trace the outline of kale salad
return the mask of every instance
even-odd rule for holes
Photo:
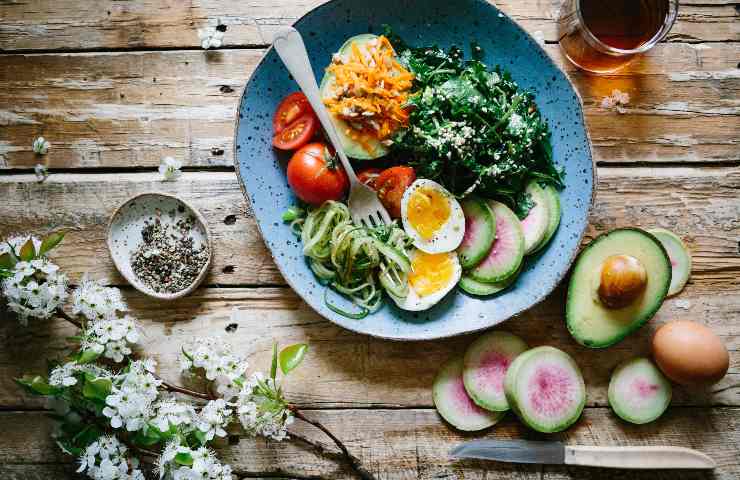
[[[471,44],[473,58],[466,60],[461,49],[457,47],[444,50],[436,46],[411,47],[387,29],[386,33],[397,52],[400,61],[414,76],[413,94],[408,99],[409,115],[407,128],[398,131],[393,140],[393,149],[415,168],[418,176],[436,180],[457,196],[463,197],[473,193],[482,197],[498,198],[511,207],[523,219],[533,204],[526,190],[527,181],[533,180],[563,188],[563,170],[554,167],[549,127],[542,117],[531,93],[521,89],[506,71],[497,66],[492,70],[481,61],[484,52],[478,44]]]

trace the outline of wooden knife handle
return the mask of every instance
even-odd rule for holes
[[[572,465],[612,468],[635,469],[712,469],[716,467],[716,463],[709,457],[703,453],[688,448],[659,446],[629,447],[572,446],[565,446],[565,464]]]

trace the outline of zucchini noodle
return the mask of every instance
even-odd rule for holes
[[[397,297],[406,297],[408,293],[407,275],[412,267],[405,251],[413,242],[396,223],[390,225],[371,228],[354,225],[348,207],[340,202],[328,201],[317,208],[309,208],[305,214],[294,216],[290,224],[292,231],[301,238],[304,253],[314,274],[325,284],[347,297],[362,310],[360,314],[347,313],[325,300],[330,309],[351,318],[361,318],[377,310],[383,303],[383,289]]]

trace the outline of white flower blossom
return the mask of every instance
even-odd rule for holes
[[[32,148],[35,154],[43,155],[47,153],[50,147],[50,143],[43,137],[39,137],[34,140]]]
[[[105,287],[85,275],[80,284],[74,291],[72,295],[72,305],[73,313],[77,315],[81,314],[91,321],[115,317],[117,311],[124,312],[128,309],[122,298],[121,292],[118,288],[112,287]]]
[[[214,436],[225,437],[227,433],[223,428],[229,424],[232,412],[227,406],[226,402],[222,399],[216,399],[208,402],[201,410],[198,415],[196,422],[196,427],[204,434],[207,441],[213,440]]]
[[[2,282],[2,293],[6,297],[9,310],[18,314],[19,321],[25,326],[28,322],[28,318],[41,319],[49,318],[64,302],[68,295],[67,290],[67,277],[58,271],[58,267],[44,257],[27,262],[22,260],[14,266],[11,276]]]
[[[603,98],[601,104],[601,108],[608,109],[615,109],[618,113],[622,114],[626,112],[625,106],[629,104],[630,100],[629,94],[621,91],[615,88],[610,95]]]
[[[157,388],[163,383],[152,374],[155,365],[152,359],[144,361],[134,361],[130,363],[128,371],[120,374],[115,377],[111,393],[106,399],[106,406],[102,412],[110,421],[112,427],[117,429],[125,426],[127,431],[136,431],[142,428],[154,413],[153,404],[159,394]]]
[[[169,480],[233,480],[231,467],[220,463],[212,451],[204,447],[194,450],[186,446],[180,445],[175,442],[171,442],[164,449],[159,459],[158,464],[160,479]],[[186,466],[178,464],[175,460],[176,455],[189,455],[193,461],[192,465]]]
[[[41,164],[36,164],[34,168],[34,172],[39,182],[43,182],[48,178],[49,174],[48,169],[45,165]]]
[[[240,380],[244,378],[248,367],[248,363],[245,358],[234,353],[230,344],[216,337],[210,337],[202,339],[197,339],[183,346],[180,361],[181,369],[185,371],[203,369],[208,380],[215,381],[218,393],[227,400],[236,396],[241,388],[239,384]]]
[[[138,460],[127,455],[127,447],[120,442],[115,436],[105,436],[90,444],[79,458],[79,467],[77,472],[85,472],[89,478],[96,480],[145,480],[144,474],[138,468]]]
[[[80,372],[90,373],[96,377],[101,378],[111,377],[112,375],[108,370],[93,364],[79,364],[73,361],[62,365],[56,366],[51,372],[49,376],[49,385],[57,387],[67,387],[77,385],[78,381],[75,375]]]
[[[266,379],[259,371],[252,375],[239,394],[236,404],[237,414],[242,425],[246,432],[252,435],[259,435],[279,441],[283,440],[287,435],[287,427],[294,422],[294,418],[283,399],[279,397],[274,381],[270,378]],[[270,396],[261,388],[260,384],[266,385]]]
[[[216,19],[209,19],[209,25],[201,29],[197,29],[198,36],[201,42],[202,49],[217,48],[221,47],[223,43],[224,31],[222,31],[220,20]]]
[[[182,174],[181,170],[182,166],[182,162],[180,160],[169,157],[164,157],[161,161],[159,168],[159,172],[162,176],[164,181],[173,181],[178,179]]]
[[[172,399],[165,399],[158,401],[154,408],[157,413],[151,422],[161,431],[166,432],[173,426],[187,426],[191,425],[196,417],[196,413],[194,407],[188,403],[183,402]]]

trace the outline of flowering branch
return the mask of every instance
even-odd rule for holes
[[[139,468],[140,458],[156,465],[161,479],[207,478],[211,480],[234,480],[231,466],[221,464],[209,446],[216,437],[226,437],[229,424],[238,422],[248,435],[265,437],[278,441],[287,438],[287,427],[297,418],[319,429],[332,440],[340,452],[331,451],[322,445],[303,439],[328,457],[347,463],[361,480],[375,480],[340,440],[320,422],[307,418],[297,407],[289,405],[278,379],[278,371],[286,375],[300,364],[308,348],[305,344],[291,345],[279,351],[275,344],[269,377],[257,371],[249,375],[247,359],[233,350],[232,346],[218,338],[196,338],[181,348],[180,370],[207,382],[207,390],[203,392],[167,382],[155,373],[156,364],[153,359],[137,358],[131,348],[140,341],[141,328],[135,318],[126,314],[128,308],[118,288],[104,286],[86,277],[70,293],[66,276],[45,255],[61,241],[64,234],[55,233],[42,240],[32,236],[14,237],[0,243],[0,289],[11,311],[17,313],[22,324],[57,317],[75,326],[80,331],[71,338],[76,348],[64,363],[52,363],[48,376],[27,375],[15,381],[31,394],[48,397],[55,410],[52,416],[60,425],[55,434],[55,441],[63,451],[78,458],[79,471],[96,480],[145,480],[144,471]],[[72,305],[65,311],[65,301],[69,298]]]

